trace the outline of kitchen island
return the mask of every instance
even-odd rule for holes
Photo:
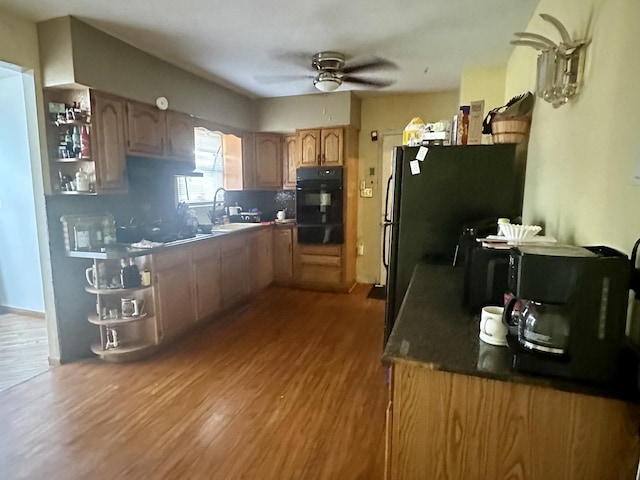
[[[596,479],[633,478],[640,454],[639,417],[636,388],[622,386],[602,387],[560,379],[520,374],[511,370],[511,356],[507,348],[484,344],[478,337],[478,320],[461,307],[463,271],[453,267],[421,263],[417,266],[383,356],[383,361],[391,366],[390,401],[387,410],[386,478],[403,480],[433,478],[462,479]]]

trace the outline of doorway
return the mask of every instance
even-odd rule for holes
[[[390,244],[389,231],[385,237],[384,233],[385,211],[390,212],[393,204],[393,185],[390,181],[393,169],[393,148],[402,144],[402,133],[392,133],[383,135],[382,147],[380,154],[380,162],[379,167],[380,177],[380,209],[379,217],[381,245],[381,249],[379,257],[379,262],[378,285],[386,285],[387,275],[387,269],[385,265],[384,255],[388,255]]]
[[[0,227],[0,252],[5,252],[0,258],[0,338],[0,390],[10,387],[47,370],[49,350],[45,317],[44,292],[36,218],[36,199],[34,191],[34,175],[32,170],[33,140],[33,129],[37,116],[35,105],[35,86],[32,72],[25,72],[18,66],[0,63],[0,109],[3,113],[0,117]],[[39,160],[39,151],[36,155]]]

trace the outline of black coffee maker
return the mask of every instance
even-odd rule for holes
[[[622,373],[620,362],[624,348],[626,315],[630,269],[630,262],[624,254],[608,247],[580,247],[565,245],[549,246],[524,246],[512,248],[510,252],[508,285],[511,296],[505,307],[503,319],[508,328],[507,340],[513,353],[513,368],[525,372],[605,383],[618,381]]]

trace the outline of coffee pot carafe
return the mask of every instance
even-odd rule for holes
[[[506,306],[504,316],[505,322],[510,332],[516,335],[520,346],[528,350],[553,355],[563,355],[568,352],[571,322],[565,306],[559,305],[546,304],[530,300],[520,300],[515,297],[511,297]],[[515,304],[519,304],[519,310],[514,312]]]

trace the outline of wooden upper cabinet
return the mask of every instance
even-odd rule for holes
[[[283,189],[295,189],[297,177],[296,175],[297,163],[297,155],[298,153],[297,148],[296,134],[292,134],[283,136]]]
[[[320,152],[321,146],[320,129],[306,129],[297,131],[298,157],[297,159],[299,167],[318,166],[320,162]]]
[[[240,180],[241,184],[240,188],[245,190],[256,189],[256,162],[255,157],[256,153],[255,148],[255,134],[247,132],[243,134],[241,148],[241,165],[240,172],[241,176]],[[225,177],[226,175],[226,163],[225,165]]]
[[[344,130],[340,127],[335,128],[298,130],[297,134],[298,150],[298,167],[319,166],[339,166],[343,165],[344,150]]]
[[[320,164],[323,166],[343,166],[344,139],[343,128],[332,128],[330,129],[321,129],[321,160]]]
[[[165,111],[166,121],[166,131],[165,156],[183,160],[195,164],[195,156],[194,152],[195,148],[194,121],[192,117],[178,112]]]
[[[243,163],[245,140],[234,135],[228,134],[223,136],[223,152],[224,156],[223,161],[224,162],[223,173],[224,188],[228,190],[241,190],[245,189],[243,177],[244,175],[244,168]]]
[[[119,193],[127,191],[126,158],[124,123],[125,117],[125,103],[123,99],[91,91],[91,112],[92,116],[91,137],[91,152],[95,163],[96,175],[96,193]]]
[[[254,187],[257,189],[281,189],[283,184],[282,167],[282,136],[278,134],[268,133],[257,133],[254,135],[255,147],[254,168],[255,178]]]
[[[140,155],[163,156],[164,152],[164,140],[166,133],[165,112],[158,110],[155,106],[134,102],[127,102],[127,130],[128,134],[127,147],[127,153],[135,155]]]

